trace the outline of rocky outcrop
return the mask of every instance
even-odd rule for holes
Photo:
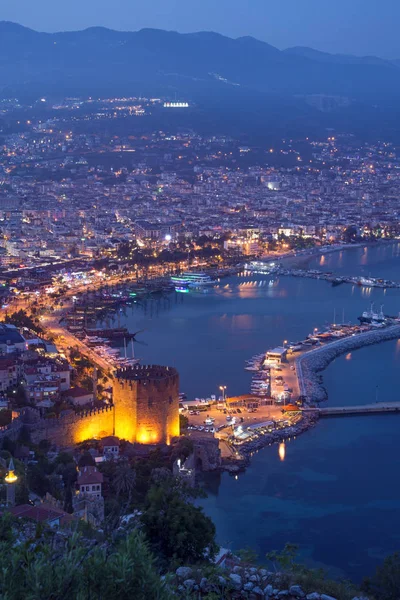
[[[201,569],[181,567],[176,572],[176,578],[178,597],[187,598],[187,591],[196,592],[196,598],[205,600],[209,597],[222,597],[236,600],[342,600],[317,591],[307,592],[296,581],[285,587],[281,584],[289,578],[280,573],[270,572],[262,568],[250,567],[237,565],[226,569],[226,577],[219,574],[205,576]],[[369,600],[365,597],[357,596],[352,600]]]
[[[219,448],[219,440],[209,435],[205,434],[204,436],[198,435],[193,437],[194,447],[194,459],[196,468],[203,471],[211,471],[219,468],[221,464],[221,452]]]

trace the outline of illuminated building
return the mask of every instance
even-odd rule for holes
[[[172,438],[179,435],[179,375],[174,368],[153,365],[151,366],[136,365],[131,367],[117,371],[114,377],[113,388],[113,397],[115,416],[115,435],[121,439],[125,439],[133,443],[150,444],[165,443],[169,444]]]
[[[91,439],[99,439],[115,436],[133,443],[148,444],[169,444],[173,438],[180,435],[179,418],[179,375],[175,368],[155,365],[147,366],[135,365],[115,371],[113,379],[113,404],[98,409],[94,408],[76,413],[71,411],[57,419],[42,419],[32,413],[31,436],[35,443],[39,443],[42,439],[47,439],[64,448]]]
[[[165,107],[163,108],[188,108],[189,106],[190,105],[186,102],[164,102],[163,106]]]
[[[224,250],[236,250],[240,253],[245,256],[250,256],[259,255],[261,248],[258,239],[254,238],[254,239],[249,238],[237,237],[224,241]]]

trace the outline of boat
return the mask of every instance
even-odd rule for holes
[[[133,366],[139,363],[140,361],[140,359],[136,358],[119,358],[118,361],[118,366],[125,367],[129,366]]]
[[[98,345],[110,343],[108,339],[97,336],[86,336],[81,340],[85,343],[90,346],[93,345]]]
[[[127,328],[123,327],[119,328],[85,328],[85,332],[88,337],[94,336],[103,337],[110,339],[116,339],[125,337],[128,338],[132,337],[133,334],[130,334]]]
[[[361,324],[362,323],[370,323],[374,322],[377,323],[381,323],[385,320],[385,316],[383,312],[383,305],[381,305],[379,313],[377,313],[374,309],[374,304],[372,303],[369,311],[364,311],[360,317],[357,317]]]
[[[171,282],[174,284],[175,288],[181,289],[185,287],[191,289],[201,288],[206,286],[213,285],[215,282],[210,276],[205,273],[185,272],[180,275],[171,276]]]

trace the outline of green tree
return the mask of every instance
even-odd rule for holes
[[[133,490],[135,485],[136,479],[136,475],[135,471],[131,468],[129,464],[120,464],[116,470],[113,482],[113,486],[116,491],[117,496],[124,495],[128,497],[128,505],[130,504]]]
[[[48,492],[50,492],[51,486],[48,478],[43,472],[39,465],[32,464],[28,466],[27,478],[28,482],[29,489],[35,493],[42,497]]]
[[[81,469],[81,467],[90,466],[95,466],[95,461],[93,457],[90,452],[86,451],[79,457],[78,464],[78,465]]]
[[[52,533],[47,531],[48,542],[41,531],[37,531],[35,542],[35,551],[32,552],[32,539],[15,546],[11,520],[8,514],[0,518],[0,559],[2,567],[0,571],[0,597],[9,600],[18,600],[25,598],[32,600],[110,600],[172,600],[173,596],[168,587],[168,580],[161,580],[152,555],[142,532],[136,530],[116,546],[110,545],[106,548],[100,548],[96,542],[90,545],[82,543],[81,539],[76,533],[68,539],[62,552],[55,550],[51,542]]]
[[[194,445],[192,439],[182,436],[178,440],[174,446],[172,451],[171,456],[172,463],[174,463],[178,458],[184,461],[193,453]]]
[[[378,566],[375,573],[372,577],[368,578],[363,581],[362,588],[367,594],[371,594],[377,600],[399,600],[400,596],[400,553],[397,552],[387,557],[386,557],[382,565]]]
[[[13,324],[17,327],[25,327],[37,333],[42,333],[43,331],[41,327],[30,317],[29,317],[25,311],[21,309],[21,310],[15,312],[10,315],[6,315],[3,322]]]
[[[250,547],[246,547],[242,549],[241,549],[237,552],[236,553],[243,562],[248,563],[256,563],[258,559],[258,556],[256,551]]]
[[[84,564],[82,587],[91,592],[86,598],[104,600],[112,599],[125,600],[147,600],[151,599],[158,600],[172,600],[173,597],[167,586],[168,580],[162,582],[155,568],[154,559],[145,540],[143,533],[139,531],[135,531],[124,540],[120,545],[117,552],[113,554],[108,558],[105,551],[96,553]],[[83,600],[84,596],[79,596]]]
[[[6,410],[0,410],[0,427],[2,427],[11,423],[12,417],[12,411],[8,409],[4,409]]]
[[[185,430],[187,429],[189,422],[189,421],[188,417],[187,417],[181,413],[179,415],[180,431]]]
[[[150,489],[147,496],[147,506],[142,518],[144,525],[145,531],[152,546],[162,555],[168,559],[175,559],[192,563],[203,560],[207,554],[213,556],[217,550],[215,539],[215,527],[212,521],[203,512],[202,508],[194,506],[185,496],[185,492],[169,482],[164,482],[159,485],[153,485]]]

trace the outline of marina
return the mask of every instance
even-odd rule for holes
[[[259,274],[266,274],[278,276],[287,276],[320,280],[329,282],[334,286],[346,283],[348,284],[373,288],[389,289],[391,288],[400,289],[400,281],[393,280],[375,277],[367,277],[362,275],[344,276],[338,275],[331,272],[326,272],[316,269],[286,268],[274,262],[253,261],[244,265],[245,272]]]
[[[396,523],[398,509],[390,510],[389,503],[397,503],[398,489],[393,482],[392,462],[388,460],[398,449],[398,421],[396,412],[384,416],[359,414],[354,418],[319,418],[315,410],[300,412],[295,400],[302,394],[296,388],[301,363],[294,370],[296,358],[311,356],[345,338],[358,340],[367,331],[380,335],[387,327],[358,321],[364,313],[381,311],[386,315],[397,315],[400,304],[400,296],[396,288],[386,290],[357,285],[328,287],[319,279],[292,277],[273,278],[273,286],[264,275],[252,274],[249,286],[243,276],[233,276],[210,288],[207,294],[171,294],[172,301],[160,303],[160,310],[149,311],[141,302],[133,303],[124,314],[116,310],[101,327],[126,327],[129,332],[143,330],[143,338],[148,345],[135,347],[143,364],[151,362],[168,363],[179,368],[182,388],[188,398],[198,398],[189,410],[200,413],[189,415],[194,434],[220,437],[223,458],[235,466],[231,473],[216,474],[209,488],[209,497],[200,502],[216,524],[220,543],[237,549],[250,543],[262,556],[271,546],[279,548],[289,539],[299,544],[302,556],[317,556],[325,565],[340,568],[347,574],[353,555],[361,556],[363,568],[372,568],[376,561],[369,548],[378,546],[384,538],[386,547],[397,548],[391,529],[381,525],[377,537],[368,525],[381,517]],[[398,403],[397,388],[398,345],[395,338],[378,346],[374,344],[338,355],[324,370],[324,386],[328,391],[320,408],[374,404],[378,383],[380,400]],[[268,349],[286,348],[288,362],[270,369],[271,396],[292,388],[291,399],[282,403],[250,393],[252,382]],[[357,273],[356,262],[363,253],[362,249],[353,249],[342,255],[330,254],[332,272],[341,269]],[[351,554],[329,550],[322,542],[327,535],[343,550],[350,531],[352,535]],[[380,272],[389,246],[369,251],[369,260],[380,259],[371,269]],[[228,399],[227,414],[223,409],[221,386]],[[245,472],[235,460],[236,450],[243,459]],[[234,445],[227,439],[241,426]],[[232,520],[239,525],[232,534]],[[369,456],[369,466],[365,468],[365,454]],[[369,507],[368,502],[375,502],[380,508]],[[389,505],[380,505],[383,495]],[[357,565],[349,571],[357,574]]]

